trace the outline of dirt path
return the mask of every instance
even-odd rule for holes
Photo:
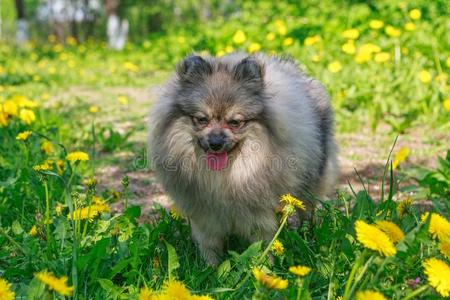
[[[161,187],[156,181],[145,158],[146,152],[146,126],[147,114],[158,88],[140,88],[120,87],[96,89],[83,87],[74,87],[55,98],[56,103],[60,101],[66,105],[88,106],[93,105],[100,107],[100,112],[96,118],[96,123],[102,126],[110,123],[118,132],[133,130],[128,147],[107,153],[99,153],[100,162],[97,176],[102,188],[107,189],[121,190],[121,180],[126,173],[129,178],[131,197],[131,201],[142,206],[145,213],[151,208],[152,203],[156,202],[166,206],[170,204]],[[348,190],[350,182],[356,191],[361,190],[363,187],[355,171],[356,169],[371,194],[375,199],[379,196],[384,165],[395,138],[394,134],[389,133],[389,126],[379,126],[375,133],[366,128],[359,132],[349,133],[338,133],[337,138],[340,150],[339,157],[341,168],[341,174],[338,188]],[[409,130],[406,134],[399,136],[394,152],[401,147],[408,147],[412,150],[409,158],[401,167],[406,168],[416,164],[430,167],[434,166],[439,155],[443,156],[446,150],[445,136],[441,133],[421,127],[416,127]],[[120,95],[126,96],[130,102],[126,105],[119,103],[117,97]],[[122,205],[118,202],[113,208],[120,210]]]

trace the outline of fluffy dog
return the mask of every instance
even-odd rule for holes
[[[224,239],[231,234],[237,234],[253,241],[262,239],[269,240],[273,237],[278,225],[275,213],[281,194],[291,193],[306,202],[308,212],[313,209],[314,199],[325,196],[332,188],[338,172],[331,106],[325,89],[319,82],[302,73],[292,60],[258,54],[250,56],[240,52],[219,58],[211,57],[189,56],[179,63],[176,73],[167,83],[153,109],[150,119],[150,150],[157,177],[180,211],[190,219],[193,237],[198,244],[203,256],[210,265],[219,264]]]

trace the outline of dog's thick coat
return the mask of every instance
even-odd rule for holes
[[[333,125],[333,114],[326,91],[320,83],[302,73],[293,61],[259,54],[249,57],[241,52],[218,58],[191,56],[181,62],[174,77],[167,83],[153,109],[150,119],[150,152],[157,177],[180,211],[190,219],[194,239],[198,242],[201,252],[209,264],[218,264],[224,238],[231,234],[237,234],[253,240],[271,239],[278,226],[275,214],[280,195],[290,193],[305,201],[309,210],[313,209],[314,197],[323,197],[332,189],[338,170]],[[225,116],[238,112],[247,119],[243,129],[232,133],[228,130],[231,146],[227,167],[219,171],[208,169],[201,143],[204,132],[196,129],[193,118],[198,111],[203,111],[219,123]]]

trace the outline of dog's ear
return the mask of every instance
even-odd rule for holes
[[[251,57],[247,57],[240,62],[234,67],[233,71],[233,75],[236,80],[241,81],[258,81],[262,82],[264,75],[264,66],[259,62],[255,59]]]
[[[206,61],[201,57],[196,55],[192,55],[187,57],[177,65],[177,73],[179,77],[182,81],[195,83],[205,75],[210,75],[212,72],[212,66]]]

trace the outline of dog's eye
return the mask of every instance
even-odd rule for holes
[[[229,122],[228,120],[228,125],[232,128],[238,128],[242,126],[244,122],[243,121],[235,120],[230,120]]]
[[[207,118],[205,117],[196,117],[194,118],[196,122],[200,125],[207,125],[209,122]]]

